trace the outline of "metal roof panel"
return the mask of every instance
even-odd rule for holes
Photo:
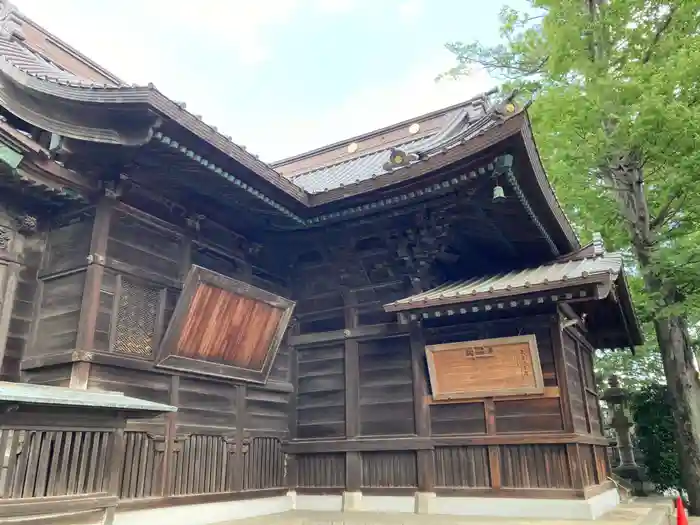
[[[131,411],[164,412],[177,412],[177,407],[148,401],[123,395],[118,392],[112,392],[74,389],[62,387],[0,381],[0,402],[30,404],[49,406],[59,405],[64,406]]]
[[[614,281],[623,269],[622,255],[618,253],[609,253],[604,255],[576,260],[555,262],[532,268],[495,275],[479,277],[444,284],[436,288],[385,305],[386,311],[398,311],[414,309],[422,307],[469,302],[505,292],[509,292],[513,295],[527,293],[528,289],[535,287],[544,287],[553,289],[564,286],[571,281],[608,275]]]

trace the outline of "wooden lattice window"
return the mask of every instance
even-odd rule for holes
[[[230,378],[259,383],[265,383],[292,313],[295,303],[277,295],[198,266],[193,266],[188,276],[159,350],[158,366],[169,369],[193,372],[211,376]]]
[[[433,396],[434,400],[468,399],[544,393],[544,384],[535,335],[459,342],[426,346],[426,353]]]
[[[152,357],[158,325],[158,314],[160,302],[161,289],[143,282],[126,277],[120,276],[119,280],[113,350],[124,354],[143,357]]]

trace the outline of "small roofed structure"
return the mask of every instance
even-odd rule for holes
[[[576,315],[575,320],[587,332],[589,340],[595,349],[610,349],[638,345],[642,344],[643,340],[635,314],[631,306],[631,299],[624,275],[622,254],[605,252],[587,257],[556,261],[533,268],[445,283],[435,288],[384,305],[387,312],[401,312],[409,315],[410,321],[462,314],[474,314],[516,309],[537,309],[547,303],[567,305]],[[590,301],[600,302],[591,307]]]
[[[176,407],[134,398],[113,392],[88,391],[61,387],[5,382],[0,383],[0,521],[13,524],[34,523],[77,523],[109,525],[113,524],[122,480],[134,466],[122,466],[126,438],[124,432],[128,420],[149,419],[178,411]]]
[[[12,382],[0,381],[0,405],[5,407],[15,405],[19,407],[38,406],[68,407],[85,411],[96,410],[103,410],[119,412],[128,412],[130,417],[140,417],[149,418],[156,414],[176,412],[177,408],[167,404],[157,403],[128,396],[120,392],[70,389],[70,388]]]

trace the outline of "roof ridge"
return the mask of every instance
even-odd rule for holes
[[[488,97],[493,94],[496,90],[485,91],[459,103],[448,106],[419,115],[361,134],[353,136],[295,155],[274,161],[268,164],[273,168],[306,158],[312,157],[319,154],[336,148],[348,142],[354,142],[367,139],[380,134],[385,133],[391,130],[400,128],[418,120],[423,120],[434,117],[480,102],[485,106],[489,105]]]
[[[296,173],[286,176],[292,181],[298,177],[311,174],[317,171],[357,161],[372,155],[395,148],[400,148],[407,153],[430,151],[438,144],[441,146],[440,141],[446,136],[454,132],[457,127],[466,119],[468,124],[468,113],[465,107],[460,109],[444,128],[432,134],[427,134],[420,137],[413,137],[408,140],[399,141],[394,144],[386,144],[364,151],[360,154],[337,161],[333,161],[315,166],[309,170]],[[422,147],[414,150],[411,145],[419,142],[423,145],[426,142],[426,147]],[[403,145],[406,149],[401,148]]]
[[[318,165],[306,171],[302,171],[297,173],[286,176],[289,180],[293,180],[298,177],[311,174],[318,171],[331,167],[338,166],[356,161],[378,153],[390,148],[402,145],[404,145],[419,141],[430,136],[431,135],[425,135],[424,137],[412,138],[411,140],[404,142],[399,142],[393,145],[386,147],[378,147],[374,149],[364,151],[358,155],[340,160]],[[275,169],[275,165],[269,164],[274,169]]]

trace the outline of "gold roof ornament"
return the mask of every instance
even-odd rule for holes
[[[391,148],[389,155],[389,159],[383,166],[386,171],[390,171],[399,167],[403,167],[420,158],[418,154],[414,153],[407,153],[397,148]]]
[[[512,116],[517,113],[518,108],[514,102],[510,99],[507,99],[504,101],[495,108],[496,113],[502,118],[508,118]]]

